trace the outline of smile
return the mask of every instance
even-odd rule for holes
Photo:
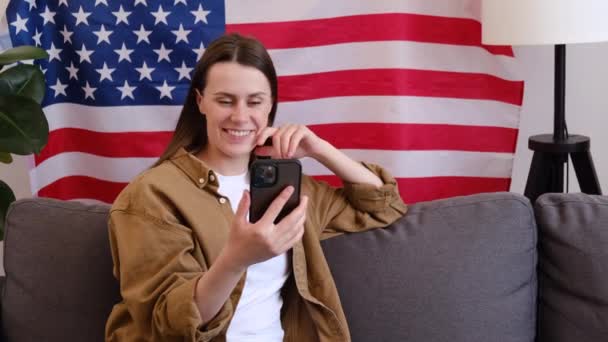
[[[233,136],[241,137],[249,135],[255,131],[251,130],[238,130],[228,129],[224,129],[224,131]]]

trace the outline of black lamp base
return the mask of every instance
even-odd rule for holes
[[[567,160],[568,156],[571,158],[578,182],[582,192],[589,194],[596,194],[601,195],[601,190],[590,152],[590,141],[589,137],[578,135],[572,135],[559,141],[555,140],[553,135],[549,134],[536,135],[529,138],[529,148],[534,151],[532,162],[530,169],[524,194],[533,204],[541,194],[549,192],[563,192],[564,174],[564,164]]]

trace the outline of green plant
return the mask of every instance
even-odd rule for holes
[[[39,153],[46,144],[48,139],[49,127],[41,106],[45,91],[45,78],[38,65],[20,64],[0,72],[0,162],[7,164],[12,162],[11,154],[24,155]],[[7,65],[26,60],[48,58],[46,51],[40,48],[31,46],[21,46],[9,49],[0,54],[0,71]],[[0,240],[3,239],[5,215],[9,205],[16,199],[12,190],[4,181],[0,180]]]

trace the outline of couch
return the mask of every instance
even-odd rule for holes
[[[335,237],[322,242],[329,263],[338,288],[354,341],[437,342],[601,342],[608,341],[608,197],[579,194],[548,194],[541,196],[533,207],[525,197],[512,193],[490,193],[451,198],[415,204],[404,217],[386,228]],[[106,316],[120,297],[118,285],[112,275],[112,265],[107,236],[107,206],[38,198],[19,200],[11,205],[6,222],[4,257],[6,277],[2,279],[1,309],[2,337],[7,341],[102,341]]]

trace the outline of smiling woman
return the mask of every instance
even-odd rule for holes
[[[230,33],[218,39],[209,46],[197,65],[188,95],[169,146],[154,166],[137,177],[119,194],[110,211],[109,230],[115,275],[120,283],[122,301],[114,306],[106,325],[106,340],[187,341],[341,341],[350,341],[349,331],[334,283],[320,245],[320,240],[343,233],[385,227],[404,214],[406,210],[393,177],[379,166],[354,161],[304,126],[294,124],[272,127],[277,108],[277,75],[267,51],[258,40]],[[254,153],[274,158],[313,158],[342,179],[345,189],[336,189],[304,175],[301,180],[301,198],[298,206],[280,220],[275,220],[294,191],[292,186],[286,187],[255,223],[249,222],[249,167]],[[272,146],[263,146],[268,139],[272,139]]]

